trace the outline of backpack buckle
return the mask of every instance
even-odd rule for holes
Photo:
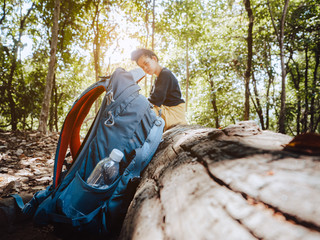
[[[105,126],[110,127],[114,125],[114,118],[110,110],[108,113],[109,116],[108,119],[104,122]]]
[[[114,92],[110,91],[107,93],[106,99],[107,97],[106,104],[107,106],[113,102],[114,102],[113,93]]]

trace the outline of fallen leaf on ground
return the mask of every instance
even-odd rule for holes
[[[320,155],[320,134],[314,133],[304,133],[306,134],[302,134],[298,135],[290,142],[283,148],[283,150],[301,153],[312,155]]]

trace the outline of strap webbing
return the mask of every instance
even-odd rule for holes
[[[51,220],[54,222],[57,222],[71,224],[75,227],[88,223],[100,212],[103,207],[104,206],[101,206],[96,209],[88,214],[83,216],[71,219],[69,217],[62,215],[54,213],[50,213]]]
[[[17,204],[20,209],[23,209],[24,205],[23,199],[22,199],[20,195],[16,194],[14,194],[10,195],[14,198]]]
[[[68,114],[65,120],[60,136],[59,142],[57,148],[55,163],[53,184],[55,189],[57,187],[59,178],[62,168],[68,146],[70,145],[70,149],[73,157],[76,155],[81,145],[80,140],[80,130],[81,126],[91,107],[94,102],[106,89],[103,85],[98,84],[85,94],[78,99]]]

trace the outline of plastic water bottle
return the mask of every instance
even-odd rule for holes
[[[113,149],[111,153],[110,152],[110,156],[103,159],[98,163],[88,178],[87,181],[88,184],[94,187],[104,189],[111,185],[115,180],[119,174],[119,163],[123,157],[124,156],[122,152],[121,151],[117,149]]]

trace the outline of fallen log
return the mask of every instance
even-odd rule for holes
[[[246,239],[320,239],[320,157],[301,154],[282,150],[292,138],[286,135],[261,130],[253,121],[239,123],[221,130],[196,126],[178,126],[164,133],[164,139],[151,162],[143,173],[141,182],[129,207],[120,235],[119,239]]]

